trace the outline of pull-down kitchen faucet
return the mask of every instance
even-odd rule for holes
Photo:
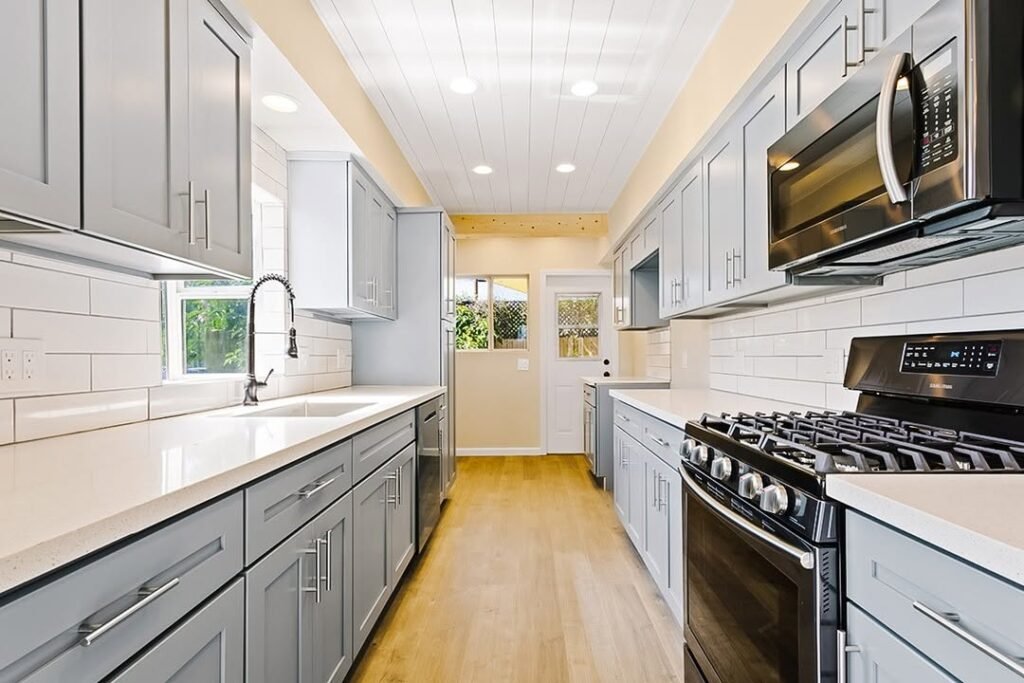
[[[276,281],[282,284],[288,293],[291,322],[287,355],[292,358],[298,358],[298,352],[294,322],[294,294],[291,284],[284,276],[272,273],[260,277],[254,284],[249,299],[248,322],[248,370],[243,402],[243,406],[252,406],[258,404],[257,388],[266,386],[273,369],[268,374],[264,381],[257,381],[255,374],[255,324],[256,294],[260,287],[269,281]]]

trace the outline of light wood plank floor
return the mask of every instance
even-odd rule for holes
[[[583,456],[460,458],[457,486],[424,557],[402,586],[352,677],[352,681],[522,681],[535,682],[580,681],[681,681],[683,674],[683,635],[616,518],[609,496],[592,485]]]

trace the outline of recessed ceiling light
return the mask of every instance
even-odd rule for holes
[[[570,89],[573,95],[580,97],[588,97],[596,93],[598,89],[598,85],[594,81],[588,80],[582,80],[573,84]]]
[[[468,77],[459,77],[452,80],[450,84],[451,90],[459,94],[472,94],[477,90],[478,86],[476,81]]]
[[[575,164],[570,163],[561,163],[556,166],[555,170],[560,173],[565,173],[563,174],[571,173],[576,170]]]
[[[262,97],[261,100],[264,106],[274,111],[282,113],[294,113],[299,109],[299,105],[296,100],[286,95],[275,93],[270,93]]]
[[[790,161],[781,165],[778,170],[785,172],[791,171],[796,169],[800,166],[799,162],[795,161]]]
[[[473,167],[472,171],[479,175],[489,175],[493,173],[492,167],[483,164]]]

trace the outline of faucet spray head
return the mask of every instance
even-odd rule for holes
[[[296,338],[296,331],[294,327],[291,327],[289,331],[289,341],[287,353],[289,357],[294,359],[300,357],[299,356]]]

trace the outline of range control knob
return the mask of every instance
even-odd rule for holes
[[[755,472],[749,472],[740,476],[738,483],[738,491],[741,497],[750,500],[757,498],[762,493],[763,487],[763,481],[761,475]]]
[[[711,466],[711,476],[716,479],[724,482],[730,478],[732,471],[732,460],[726,456],[716,456],[713,460]]]
[[[679,452],[681,457],[688,460],[691,452],[697,445],[694,439],[687,438],[680,443]]]
[[[771,514],[781,515],[785,513],[788,507],[789,501],[789,496],[784,486],[772,484],[763,489],[760,500],[760,508],[765,511]]]
[[[689,461],[694,464],[700,467],[706,467],[709,457],[709,455],[707,446],[702,445],[698,445],[689,451]]]

